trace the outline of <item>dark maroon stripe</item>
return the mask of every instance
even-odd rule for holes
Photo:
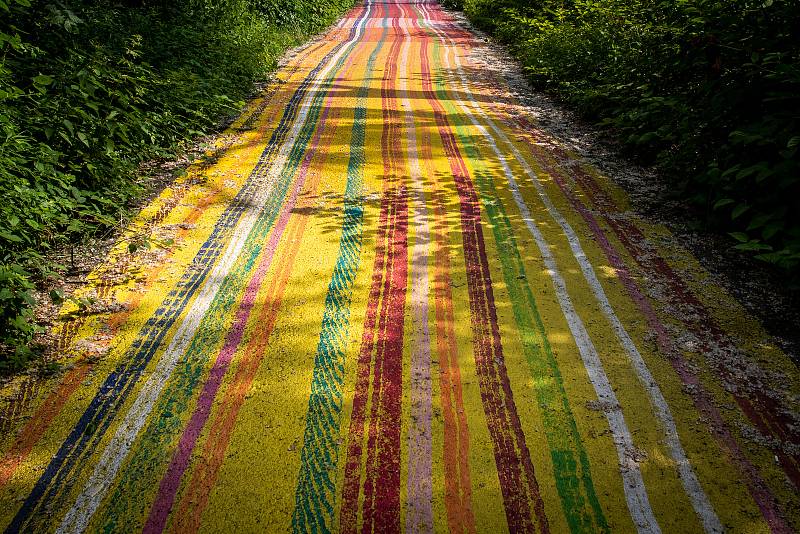
[[[372,281],[359,360],[347,458],[340,525],[343,532],[355,532],[357,527],[361,461],[363,456],[364,429],[369,382],[372,374],[372,392],[364,487],[363,532],[400,532],[400,425],[402,394],[402,367],[404,311],[407,282],[407,195],[403,186],[397,187],[399,152],[399,114],[395,108],[393,85],[397,70],[395,61],[388,61],[382,84],[383,131],[381,140],[385,175],[385,190],[381,208]],[[403,41],[396,34],[389,53],[389,58],[396,58]],[[396,16],[392,21],[396,33],[399,29]]]
[[[480,221],[480,209],[474,188],[442,107],[432,89],[427,49],[430,38],[424,38],[422,44],[423,91],[432,108],[444,151],[450,164],[459,197],[463,250],[465,258],[473,335],[474,354],[488,427],[493,443],[495,457],[509,528],[513,532],[532,532],[537,527],[543,532],[549,532],[548,524],[530,456],[517,412],[505,366],[488,264]]]

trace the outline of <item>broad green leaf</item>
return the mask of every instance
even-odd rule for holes
[[[53,82],[53,78],[51,76],[45,75],[39,75],[33,78],[34,85],[35,84],[39,86],[45,86],[49,85]]]
[[[748,205],[744,204],[738,204],[733,210],[731,215],[731,219],[734,220],[750,209]]]
[[[746,233],[740,232],[733,232],[728,234],[735,239],[740,242],[745,242],[749,241],[749,237]]]

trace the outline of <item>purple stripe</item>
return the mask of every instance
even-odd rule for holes
[[[179,485],[199,436],[210,414],[212,405],[221,384],[222,380],[243,337],[246,325],[262,282],[270,267],[279,242],[287,226],[298,196],[305,182],[306,176],[320,139],[334,96],[329,94],[320,119],[320,123],[304,160],[296,181],[267,244],[260,263],[246,289],[234,322],[200,395],[197,405],[188,424],[181,437],[178,447],[164,476],[161,481],[158,492],[143,532],[147,534],[156,534],[162,532],[172,508]],[[351,65],[355,55],[351,55],[341,74],[334,82],[340,82]]]

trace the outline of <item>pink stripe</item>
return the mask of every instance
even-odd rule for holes
[[[617,273],[628,293],[646,319],[651,329],[657,334],[656,338],[660,351],[666,355],[683,384],[690,386],[689,391],[696,407],[711,422],[709,429],[743,474],[751,495],[774,532],[791,532],[775,506],[774,498],[756,469],[743,454],[716,406],[695,373],[690,370],[680,351],[678,351],[648,300],[643,296],[617,252],[610,243],[592,214],[568,189],[563,180],[555,171],[550,173],[561,190],[589,225],[599,244]]]
[[[246,289],[234,322],[204,386],[193,414],[183,434],[169,466],[159,486],[159,490],[142,533],[155,534],[162,532],[172,508],[179,485],[199,436],[210,414],[212,405],[224,376],[241,341],[260,286],[270,267],[279,242],[287,226],[298,196],[304,184],[306,176],[320,139],[334,96],[328,95],[320,120],[320,124],[305,157],[291,193],[285,204],[275,227],[266,246],[260,263]],[[351,55],[341,74],[335,81],[340,82],[351,65],[355,55]]]
[[[779,512],[773,496],[753,464],[746,458],[708,392],[703,386],[698,377],[688,366],[680,351],[676,348],[665,327],[658,317],[651,304],[641,292],[620,255],[610,242],[592,213],[569,188],[561,175],[562,171],[542,161],[544,167],[573,206],[582,216],[594,235],[598,244],[619,276],[620,280],[631,298],[645,317],[649,326],[656,334],[656,342],[661,352],[667,357],[683,384],[690,386],[689,391],[696,408],[710,421],[709,428],[716,439],[743,475],[751,495],[773,531],[777,533],[790,532],[790,530]],[[513,121],[528,130],[533,129],[529,123],[523,124],[521,120]],[[538,150],[535,145],[531,145],[534,151]]]
[[[415,327],[411,333],[411,419],[408,437],[408,459],[406,531],[410,533],[433,533],[432,446],[431,440],[432,408],[431,359],[431,344],[428,320],[428,300],[429,288],[427,247],[430,240],[427,211],[417,149],[416,127],[411,109],[405,106],[408,102],[407,81],[410,77],[408,66],[409,51],[405,48],[401,65],[404,71],[399,74],[403,78],[401,92],[403,102],[413,189],[412,196],[416,213],[417,230],[412,250],[411,287],[411,309]],[[401,21],[411,16],[401,4]],[[407,24],[403,24],[403,29],[407,36],[410,30]],[[421,37],[417,31],[413,36]]]

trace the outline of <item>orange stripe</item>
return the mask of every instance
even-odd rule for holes
[[[202,514],[206,507],[212,489],[216,481],[233,429],[237,416],[263,357],[280,308],[283,294],[295,259],[299,250],[300,239],[307,223],[308,215],[296,215],[294,219],[300,218],[287,238],[292,245],[290,249],[280,256],[276,273],[271,279],[264,299],[266,303],[254,324],[261,324],[258,334],[247,348],[237,369],[236,374],[214,419],[207,439],[199,456],[200,460],[193,472],[187,491],[172,514],[176,518],[170,530],[174,532],[196,532],[199,528]]]
[[[200,525],[202,514],[207,505],[211,490],[215,483],[229,443],[237,416],[262,360],[281,305],[282,298],[309,218],[305,213],[313,208],[312,199],[322,176],[320,172],[309,172],[305,189],[307,193],[301,196],[290,223],[291,227],[286,236],[288,249],[278,256],[275,273],[268,282],[264,299],[266,304],[253,324],[263,325],[247,347],[231,383],[211,425],[207,439],[199,456],[200,460],[193,471],[187,491],[171,514],[175,519],[169,530],[173,532],[196,532]],[[336,130],[335,121],[341,112],[332,114],[333,124],[329,135],[333,136]],[[323,164],[329,155],[327,151],[323,156]]]
[[[20,432],[12,447],[0,458],[0,490],[5,486],[36,444],[48,429],[57,415],[93,366],[88,360],[82,357],[76,361],[76,366],[66,374],[59,385],[45,400],[32,416],[28,423]],[[110,316],[107,321],[110,336],[115,336],[131,315],[166,266],[166,261],[150,271],[144,286],[145,291],[135,292],[125,304],[125,309]],[[194,184],[185,181],[173,186],[175,194],[166,199],[156,215],[146,223],[152,227],[165,219],[191,189]],[[219,200],[224,189],[216,189],[210,195],[203,197],[183,220],[183,224],[194,224],[208,208]],[[82,316],[64,324],[62,337],[59,341],[59,348],[66,349],[71,345],[74,337],[86,319]],[[324,42],[309,48],[297,61],[289,76],[296,72],[309,55],[328,43]],[[241,136],[237,135],[228,140],[216,152],[221,153],[231,147]],[[10,407],[16,413],[24,409],[17,405],[29,400],[34,396],[30,394]],[[39,380],[37,375],[21,387],[27,390],[38,385]],[[96,281],[96,285],[106,288],[106,295],[111,285],[107,280],[101,279]],[[264,124],[260,131],[266,132],[267,126],[273,122],[277,111],[273,111],[272,115]],[[176,239],[184,238],[190,230],[186,228],[178,228]],[[264,101],[269,104],[279,92],[274,91]],[[124,263],[130,263],[124,253],[120,259]],[[259,113],[265,107],[260,105],[253,114]],[[117,271],[121,264],[116,263],[113,266]]]
[[[445,474],[445,503],[450,531],[456,533],[466,532],[475,533],[475,525],[471,499],[471,480],[468,461],[469,455],[469,432],[463,400],[461,377],[457,357],[458,351],[454,325],[454,317],[450,276],[449,241],[446,219],[446,191],[440,188],[439,179],[435,178],[431,195],[434,215],[432,234],[434,241],[434,264],[433,291],[435,299],[436,341],[440,364],[441,395],[444,424],[444,441],[443,454]],[[433,160],[431,150],[431,133],[427,130],[423,133],[420,154],[428,176],[438,177],[429,164]]]

